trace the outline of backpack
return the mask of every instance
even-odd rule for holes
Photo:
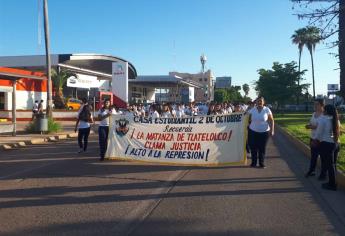
[[[81,120],[85,122],[89,122],[91,118],[91,113],[87,106],[88,105],[85,105],[79,115],[79,120]]]

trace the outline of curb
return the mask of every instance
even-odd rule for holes
[[[25,141],[19,141],[14,143],[4,144],[0,145],[0,150],[10,150],[23,147],[28,147],[26,146],[31,145],[44,144],[50,142],[57,142],[61,140],[66,140],[70,138],[75,138],[79,135],[76,133],[67,133],[69,134],[58,135],[42,138],[36,138],[23,142]]]
[[[25,147],[29,145],[33,145],[42,144],[49,142],[57,142],[62,140],[66,140],[78,137],[78,133],[72,132],[74,133],[62,134],[53,136],[42,138],[36,138],[23,142],[25,141],[20,141],[13,143],[4,144],[0,145],[0,150],[11,150],[16,148]],[[96,133],[92,130],[91,129],[90,134],[94,134]]]
[[[308,146],[301,141],[294,137],[289,133],[281,127],[278,125],[274,126],[291,142],[295,145],[295,147],[299,150],[309,159],[311,158],[310,155],[310,150],[309,146]],[[337,171],[336,175],[338,187],[345,189],[345,175],[342,171],[338,170]],[[317,166],[320,167],[320,163],[318,160]]]

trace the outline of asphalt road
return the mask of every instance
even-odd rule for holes
[[[27,147],[23,149],[0,152],[0,235],[188,235],[345,235],[345,195],[343,191],[331,192],[321,189],[320,184],[315,178],[305,179],[303,174],[308,162],[279,132],[269,143],[266,169],[253,169],[245,166],[239,167],[199,168],[150,165],[112,161],[98,162],[98,144],[96,138],[92,136],[88,152],[81,155],[77,153],[76,141],[71,141]]]

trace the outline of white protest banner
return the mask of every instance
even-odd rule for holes
[[[112,115],[108,140],[108,148],[105,156],[109,159],[117,159],[122,160],[152,162],[177,165],[188,165],[211,166],[234,164],[244,164],[246,160],[246,154],[245,150],[246,138],[247,116],[243,113],[232,113],[234,114],[209,116],[199,116],[180,118],[159,118],[137,117],[126,115]]]

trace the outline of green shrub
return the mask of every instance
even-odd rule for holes
[[[56,122],[53,118],[49,118],[48,121],[48,133],[55,133],[61,131],[62,131],[62,129],[61,124]],[[37,133],[36,128],[35,130],[35,125],[34,121],[30,121],[26,127],[25,126],[25,131],[29,133]]]
[[[48,133],[57,132],[62,131],[62,128],[60,123],[55,122],[53,118],[49,118],[48,121]]]

